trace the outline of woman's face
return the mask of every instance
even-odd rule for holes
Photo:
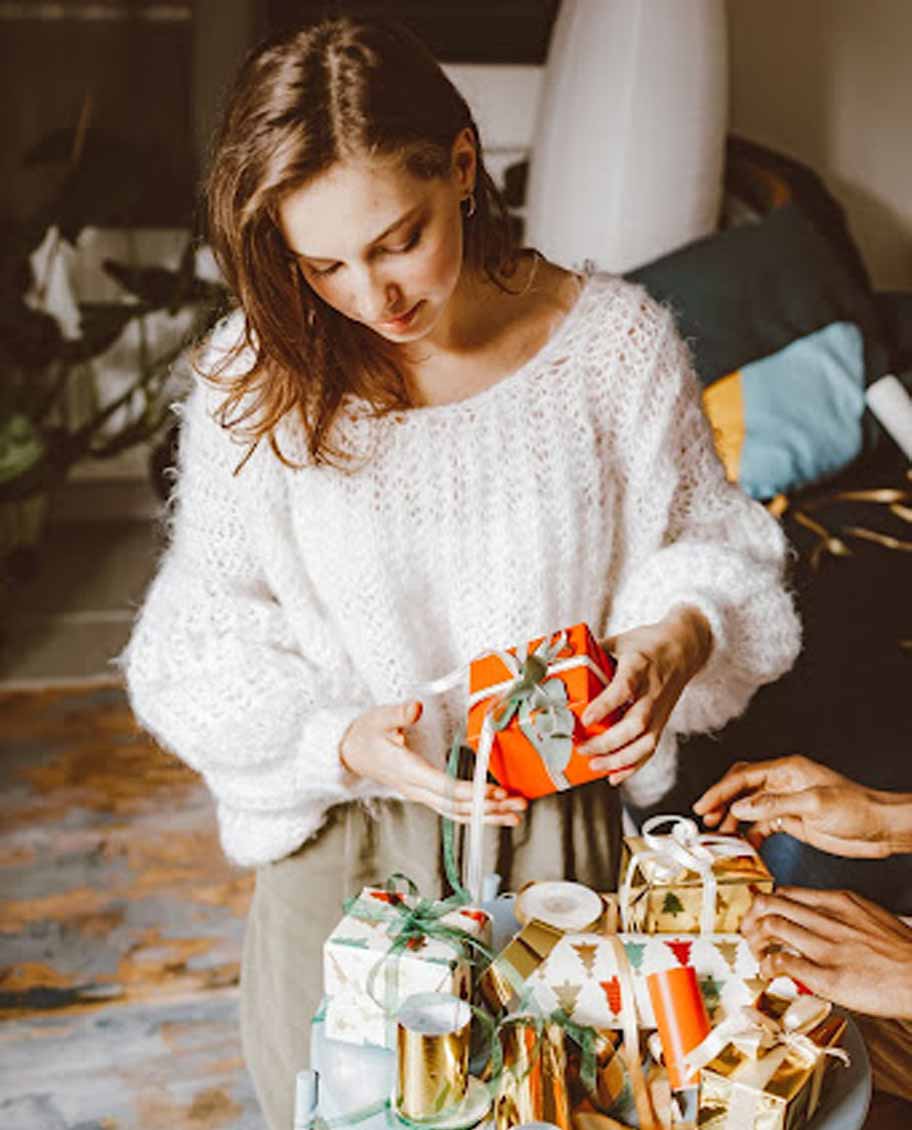
[[[463,243],[460,203],[474,183],[474,158],[470,163],[454,161],[454,172],[445,179],[421,180],[389,160],[341,162],[283,199],[278,210],[286,244],[295,255],[306,281],[326,303],[392,342],[403,343],[429,338],[440,324],[462,273]]]

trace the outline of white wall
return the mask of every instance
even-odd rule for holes
[[[731,60],[731,130],[778,149],[811,166],[846,209],[850,226],[877,287],[887,289],[912,288],[912,2],[908,0],[728,0]]]
[[[876,287],[884,289],[912,289],[912,0],[728,0],[730,55],[730,130],[779,150],[812,167],[846,209],[851,230],[859,245]],[[446,69],[474,107],[486,144],[495,151],[491,164],[496,171],[520,157],[532,139],[542,80],[542,68],[449,65]]]

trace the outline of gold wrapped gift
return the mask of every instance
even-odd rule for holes
[[[773,879],[763,860],[745,840],[735,836],[700,834],[693,822],[686,817],[654,817],[643,825],[643,836],[624,838],[619,885],[621,921],[623,931],[651,934],[660,933],[737,933],[756,892],[772,892]],[[654,830],[664,824],[671,826],[671,834],[657,834]]]
[[[703,1130],[797,1130],[814,1114],[819,1103],[825,1071],[833,1056],[847,1059],[844,1052],[836,1048],[846,1028],[846,1019],[829,1011],[827,1004],[808,997],[800,998],[794,1003],[762,993],[755,1007],[758,1014],[772,1023],[751,1041],[750,1031],[731,1040],[701,1071],[698,1126]],[[790,1017],[796,1010],[810,1018],[801,1023],[789,1023]],[[815,1024],[814,1006],[825,1017]]]

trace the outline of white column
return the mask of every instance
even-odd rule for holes
[[[563,0],[547,61],[530,167],[527,241],[567,267],[591,259],[599,269],[623,273],[715,229],[720,205],[728,102],[727,37],[724,0]]]

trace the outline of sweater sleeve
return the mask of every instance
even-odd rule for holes
[[[346,772],[337,753],[341,736],[366,702],[318,606],[296,609],[297,631],[270,589],[262,540],[257,538],[257,509],[275,504],[276,488],[264,471],[267,461],[253,457],[238,476],[233,473],[244,452],[212,418],[208,389],[198,385],[183,407],[179,467],[170,547],[149,590],[122,661],[133,711],[145,729],[202,775],[221,806],[234,810],[284,814],[314,800],[324,807],[358,794],[355,778]],[[306,595],[306,577],[297,586]]]
[[[668,736],[651,762],[629,780],[631,798],[642,804],[657,798],[673,780],[673,735],[716,730],[743,711],[757,687],[780,678],[792,665],[800,648],[800,624],[783,578],[787,547],[782,530],[764,508],[727,480],[714,448],[710,428],[703,412],[689,354],[668,312],[646,299],[641,318],[651,327],[633,326],[632,335],[653,332],[656,345],[646,378],[628,401],[625,416],[627,489],[624,498],[624,539],[630,548],[612,608],[610,631],[616,633],[660,619],[677,604],[690,604],[704,613],[714,638],[710,658],[684,691],[667,724]],[[659,546],[638,544],[641,529],[664,530]]]

